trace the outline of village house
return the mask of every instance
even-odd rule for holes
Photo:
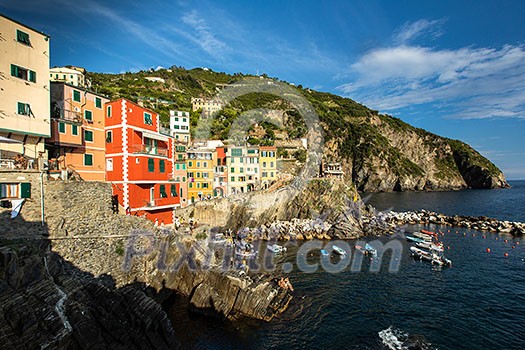
[[[107,180],[112,183],[113,193],[124,210],[132,215],[144,216],[150,220],[162,224],[171,224],[174,220],[174,209],[181,206],[180,201],[180,190],[181,184],[173,179],[173,138],[169,135],[160,133],[159,115],[153,112],[125,99],[120,99],[106,104],[106,162]]]
[[[50,111],[49,70],[49,36],[43,33],[0,14],[0,68],[1,75],[0,84],[0,136],[2,140],[0,144],[0,163],[2,167],[13,168],[17,167],[42,168],[46,159],[45,146],[45,138],[50,137]],[[19,161],[20,157],[24,157],[24,162]]]
[[[51,174],[55,174],[65,180],[72,172],[79,175],[82,180],[97,181],[105,181],[105,147],[106,141],[104,104],[110,100],[99,94],[84,89],[80,89],[67,83],[51,82],[51,137],[45,141],[49,156],[49,166]]]

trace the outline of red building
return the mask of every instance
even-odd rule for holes
[[[152,221],[158,220],[159,224],[173,224],[174,209],[180,206],[180,182],[176,182],[173,178],[173,137],[160,132],[159,118],[157,114],[125,99],[108,102],[105,106],[106,158],[106,180],[112,183],[113,195],[117,196],[119,204],[133,215],[144,216]]]

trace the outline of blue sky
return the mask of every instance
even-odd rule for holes
[[[525,1],[411,1],[289,1],[170,1],[152,0],[145,2],[131,1],[1,0],[0,12],[51,35],[51,66],[71,64],[84,67],[91,71],[115,73],[175,65],[189,68],[204,67],[227,72],[262,73],[308,87],[349,97],[372,108],[398,117],[414,125],[438,134],[468,142],[502,169],[509,179],[525,179]]]

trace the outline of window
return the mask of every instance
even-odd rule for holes
[[[107,117],[111,117],[112,115],[112,108],[111,106],[107,106]]]
[[[165,185],[161,185],[159,186],[160,198],[167,198],[167,195]]]
[[[197,168],[200,168],[201,164],[200,162],[197,162],[196,165]]]
[[[241,167],[240,169],[240,173],[243,173],[244,172],[244,168]]]
[[[73,93],[73,101],[77,102],[81,102],[81,96],[80,91],[76,90],[73,90],[72,95]]]
[[[71,125],[72,133],[72,135],[77,136],[78,136],[78,126],[76,125]]]
[[[208,166],[207,162],[203,162],[203,167],[205,168],[209,167]]]
[[[262,172],[262,177],[267,177],[267,172]]]
[[[234,156],[238,156],[238,157],[242,156],[242,149],[232,149],[231,155]]]
[[[182,182],[186,182],[186,177],[183,177],[182,180]]]
[[[154,163],[154,159],[152,158],[148,158],[148,172],[154,172],[155,170]]]
[[[183,122],[186,122],[188,120],[185,118],[183,118]]]
[[[189,161],[188,164],[189,167],[192,167],[193,166],[193,162],[191,161]]]
[[[59,133],[65,134],[66,132],[66,130],[65,123],[60,122],[59,121],[58,126]]]
[[[233,176],[231,176],[231,180],[229,181],[234,182],[235,182],[235,177]]]
[[[186,164],[182,164],[182,169],[185,170],[186,170]]]
[[[11,76],[16,77],[26,81],[35,82],[36,82],[36,72],[27,69],[13,64],[11,64]]]
[[[17,30],[17,41],[23,44],[30,46],[31,44],[29,36],[29,34],[19,30]]]
[[[203,178],[208,178],[209,176],[210,175],[206,172],[203,172],[202,175]]]
[[[30,105],[26,103],[18,102],[17,105],[17,114],[22,115],[30,116],[32,114],[31,110]]]
[[[177,197],[177,194],[176,185],[172,184],[171,183],[170,190],[172,197]]]
[[[270,162],[270,167],[274,168],[272,167],[274,167],[274,162]]]
[[[106,143],[112,143],[112,131],[107,131],[106,134]]]
[[[191,183],[189,183],[188,186],[189,189],[192,189],[193,188],[193,184]]]
[[[177,163],[175,166],[176,168],[176,170],[180,170],[180,164]]]
[[[84,130],[84,140],[88,142],[93,142],[93,131],[88,130]]]
[[[194,173],[192,172],[188,172],[187,174],[188,178],[193,178],[194,177]]]
[[[109,171],[113,171],[113,159],[109,158],[107,159],[106,160],[106,170]]]
[[[92,121],[93,119],[92,115],[92,111],[88,110],[85,110],[84,113],[84,118],[89,121]]]
[[[179,129],[179,125],[174,125],[174,129]]]
[[[97,97],[95,97],[95,107],[101,109],[102,107],[102,102],[101,98]]]
[[[166,172],[165,171],[165,161],[163,160],[159,160],[159,171],[162,173]]]
[[[202,188],[205,189],[209,188],[209,184],[207,183],[202,183]]]
[[[196,175],[197,178],[200,178],[201,177],[201,173],[199,172],[197,172]]]
[[[201,184],[198,182],[196,184],[196,188],[198,188],[199,189]]]
[[[150,113],[144,112],[144,124],[149,125],[153,125],[152,116]]]
[[[235,168],[233,167],[231,167],[230,172],[233,173],[235,172]]]
[[[270,177],[274,177],[274,172],[269,173],[271,174]]]
[[[264,162],[263,163],[263,167],[264,167],[268,166],[266,164],[268,163]]]
[[[87,166],[92,166],[93,164],[93,155],[91,154],[84,154],[84,165]]]
[[[241,157],[242,158],[238,158],[240,159],[240,163],[243,163],[243,158]]]
[[[179,190],[179,196],[182,197],[183,197],[183,190],[181,187]]]
[[[179,119],[178,117],[177,117],[175,117],[175,121],[177,121],[178,123]]]

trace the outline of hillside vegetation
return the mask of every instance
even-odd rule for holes
[[[460,141],[448,139],[414,127],[397,118],[382,114],[352,100],[328,93],[306,89],[299,85],[295,89],[307,99],[317,111],[325,135],[325,159],[342,162],[347,180],[352,180],[360,191],[439,190],[469,188],[492,188],[508,186],[503,174],[496,166],[468,145]],[[229,74],[199,68],[190,70],[174,66],[169,69],[119,74],[87,73],[93,84],[93,89],[113,99],[124,97],[134,101],[141,101],[145,106],[159,113],[163,124],[168,125],[170,109],[191,111],[191,97],[214,97],[222,85],[233,83],[247,76],[241,73]],[[251,93],[235,99],[223,109],[212,123],[212,138],[225,139],[235,118],[244,111],[260,108],[283,110],[283,127],[266,122],[262,123],[265,133],[263,138],[250,140],[255,144],[272,144],[277,130],[292,139],[302,137],[308,132],[300,115],[289,103],[273,95]],[[145,77],[159,77],[165,79],[165,83],[148,81]],[[193,127],[197,124],[199,113],[194,111],[191,115]]]

